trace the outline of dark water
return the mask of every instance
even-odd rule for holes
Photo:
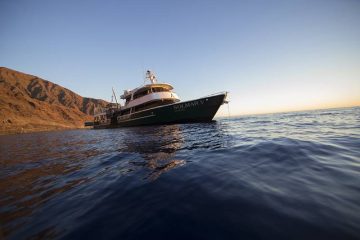
[[[0,222],[2,236],[11,239],[37,238],[84,239],[360,239],[360,108],[341,109],[242,117],[219,120],[213,123],[142,127],[107,130],[84,130],[0,136]]]

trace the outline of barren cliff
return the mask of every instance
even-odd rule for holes
[[[85,121],[92,120],[92,115],[95,107],[99,106],[103,107],[108,103],[103,100],[83,97],[61,86],[35,76],[23,73],[0,66],[0,133],[14,133],[38,131],[75,128],[82,128]]]

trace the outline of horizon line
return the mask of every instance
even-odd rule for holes
[[[278,114],[287,113],[292,113],[310,111],[329,110],[341,109],[348,108],[353,108],[360,107],[360,105],[355,105],[351,106],[333,107],[322,108],[308,109],[297,110],[283,111],[274,112],[256,113],[249,113],[239,114],[227,116],[215,116],[214,119],[217,118],[231,118],[247,116],[252,116],[257,115],[255,116],[262,115]]]

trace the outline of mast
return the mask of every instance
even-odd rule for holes
[[[117,109],[118,107],[118,103],[116,95],[113,87],[112,86],[113,97],[115,98],[116,104]]]

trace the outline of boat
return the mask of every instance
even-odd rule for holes
[[[168,124],[183,123],[208,122],[212,121],[214,116],[222,104],[227,103],[226,99],[228,92],[222,92],[187,101],[181,101],[177,94],[173,90],[172,84],[164,83],[159,83],[155,75],[149,69],[146,73],[146,81],[150,82],[132,90],[125,90],[120,97],[125,103],[122,105],[118,103],[114,89],[113,93],[116,103],[109,103],[107,107],[103,109],[97,109],[94,115],[94,120],[92,124],[87,123],[87,126],[92,125],[95,129],[102,128],[127,127],[134,126]]]

